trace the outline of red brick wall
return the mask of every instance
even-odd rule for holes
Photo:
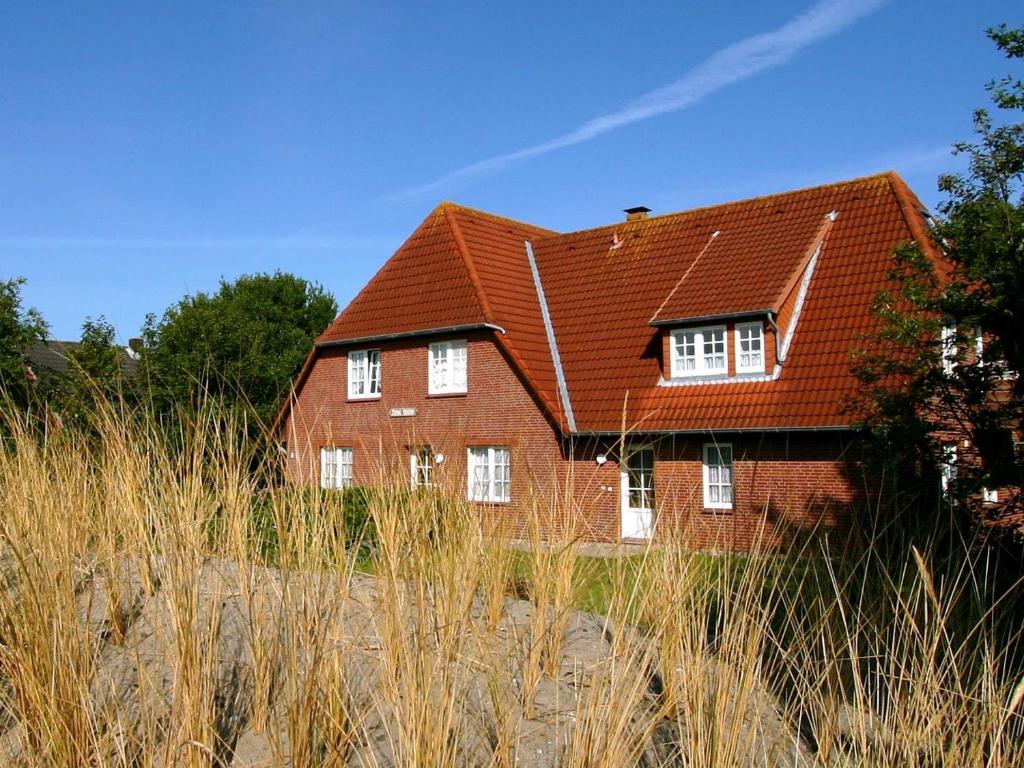
[[[354,481],[359,485],[375,484],[387,478],[409,483],[409,446],[428,445],[446,458],[441,465],[434,465],[434,480],[464,498],[466,491],[466,449],[472,445],[508,446],[511,453],[512,503],[494,506],[497,514],[515,519],[525,518],[524,503],[530,497],[549,495],[562,460],[559,436],[489,335],[481,334],[468,336],[468,394],[460,395],[428,396],[428,339],[403,340],[357,348],[381,348],[382,396],[376,400],[347,400],[347,350],[338,348],[323,349],[284,427],[289,451],[289,474],[295,481],[319,483],[319,449],[327,444],[354,448]],[[390,417],[390,408],[416,408],[414,417]],[[429,339],[466,338],[461,336]]]
[[[717,442],[733,445],[734,502],[732,511],[703,508],[703,444],[712,440],[709,436],[636,437],[632,442],[655,447],[654,477],[657,536],[680,537],[695,549],[748,550],[759,541],[764,545],[789,545],[828,531],[836,541],[844,540],[856,515],[878,507],[879,484],[864,467],[857,444],[839,434],[822,432],[754,435],[721,435]],[[616,441],[577,441],[572,474],[573,494],[586,521],[590,538],[611,541],[618,540],[621,524],[619,446]],[[600,467],[594,459],[602,453],[610,459]]]
[[[337,348],[322,351],[284,427],[289,451],[289,474],[296,482],[319,482],[319,449],[327,444],[354,448],[354,482],[371,485],[389,478],[409,482],[408,447],[428,444],[446,460],[434,468],[434,479],[464,499],[466,490],[466,446],[497,445],[511,448],[512,501],[490,510],[522,536],[532,507],[563,514],[572,509],[583,522],[588,539],[614,541],[620,536],[620,472],[616,441],[578,438],[564,443],[489,334],[474,334],[468,338],[468,394],[456,396],[427,395],[428,341],[420,338],[373,345],[381,349],[382,395],[379,400],[351,401],[347,399],[347,351]],[[877,490],[865,477],[854,448],[834,433],[793,433],[774,435],[719,436],[719,441],[732,443],[734,455],[734,511],[704,510],[702,486],[702,436],[677,436],[643,440],[656,448],[655,487],[659,535],[680,534],[696,548],[748,549],[762,528],[775,543],[800,538],[819,529],[845,529],[852,508],[863,505]],[[416,408],[415,417],[391,417],[389,408]],[[594,458],[605,453],[610,460],[599,466]]]

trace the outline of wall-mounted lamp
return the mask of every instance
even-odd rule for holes
[[[607,461],[607,457],[603,453],[596,456],[595,462],[599,466],[604,465]]]

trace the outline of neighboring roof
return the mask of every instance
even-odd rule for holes
[[[45,371],[61,374],[67,370],[69,363],[69,356],[78,345],[78,342],[64,341],[53,339],[48,339],[44,341],[38,341],[26,350],[25,354],[30,366],[35,373],[39,374]],[[126,350],[121,348],[122,371],[129,376],[134,375],[138,364],[136,359]]]
[[[924,207],[894,172],[561,235],[445,202],[435,209],[318,341],[322,343],[447,327],[493,324],[505,330],[494,335],[535,395],[562,430],[567,432],[551,350],[523,241],[531,242],[578,432],[617,432],[622,426],[647,431],[843,428],[854,422],[843,403],[859,387],[850,370],[850,352],[877,327],[871,311],[873,297],[887,284],[893,246],[915,237],[935,260],[941,259],[928,236]],[[806,296],[784,365],[775,380],[660,387],[660,330],[650,324],[766,311],[790,317],[798,286],[806,286]]]

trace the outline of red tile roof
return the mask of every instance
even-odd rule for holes
[[[446,202],[434,210],[318,341],[337,343],[374,336],[488,323],[502,327],[494,336],[549,416],[566,432],[568,424],[524,241],[532,242],[578,432],[616,432],[623,425],[653,431],[825,428],[846,427],[856,419],[844,410],[844,402],[859,386],[850,372],[850,354],[875,327],[871,300],[886,284],[893,246],[914,237],[938,260],[923,218],[924,207],[895,172],[561,235]],[[803,309],[785,362],[776,380],[660,386],[661,331],[650,323],[767,310],[777,313],[797,288],[817,252]]]

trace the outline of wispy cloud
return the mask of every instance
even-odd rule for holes
[[[336,250],[375,249],[392,244],[391,239],[374,237],[326,236],[303,236],[296,237],[230,237],[192,238],[184,237],[54,236],[0,236],[0,248],[40,249],[61,248],[72,249],[155,250]]]
[[[714,53],[675,82],[645,94],[617,111],[591,119],[572,130],[542,143],[472,163],[428,183],[399,193],[397,197],[414,196],[491,172],[495,172],[541,155],[589,141],[604,134],[650,118],[687,108],[723,88],[785,63],[810,45],[833,36],[883,6],[889,0],[822,0],[811,8],[791,19],[779,28],[742,39]]]

